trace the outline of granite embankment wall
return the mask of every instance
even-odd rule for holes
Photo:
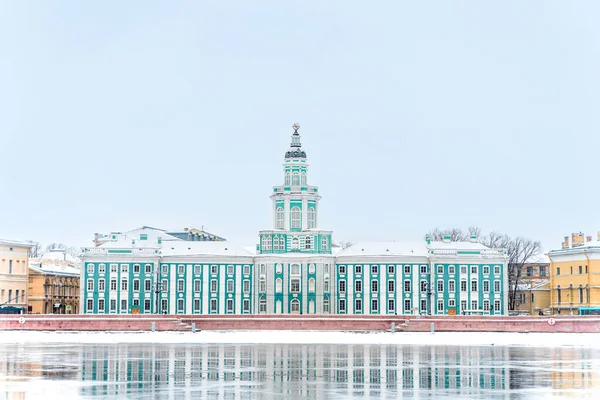
[[[154,322],[156,331],[191,331],[194,323],[197,330],[317,330],[340,331],[390,331],[393,323],[397,332],[429,332],[433,322],[435,331],[476,332],[579,332],[600,333],[600,317],[568,316],[541,317],[537,316],[519,317],[473,316],[327,316],[305,315],[296,316],[282,315],[255,315],[249,316],[233,315],[227,316],[217,315],[198,316],[194,315],[16,315],[0,315],[0,330],[72,331],[151,331]]]

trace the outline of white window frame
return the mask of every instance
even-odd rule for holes
[[[290,212],[291,224],[291,228],[294,229],[301,229],[301,211],[300,207],[296,206],[292,207]]]

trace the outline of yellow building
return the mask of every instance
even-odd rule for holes
[[[79,288],[80,276],[79,261],[64,251],[55,249],[48,252],[38,259],[30,259],[29,274],[29,312],[35,314],[79,314]]]
[[[544,282],[530,283],[519,285],[519,292],[517,295],[516,304],[516,309],[520,314],[533,315],[547,315],[551,313],[551,303],[550,299],[551,297],[550,284],[549,280]]]
[[[551,261],[550,268],[551,308],[553,314],[579,314],[579,307],[600,307],[600,240],[591,242],[591,237],[587,237],[587,241],[581,242],[582,233],[573,234],[573,245],[569,246],[569,241],[567,236],[561,249],[550,251],[548,255]]]
[[[29,243],[19,241],[0,239],[0,313],[12,312],[16,312],[20,311],[26,314],[27,310],[28,300],[27,296],[29,267],[28,269],[28,257],[31,246]]]

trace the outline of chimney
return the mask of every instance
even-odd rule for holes
[[[592,240],[592,236],[587,236],[586,238],[586,242],[591,242]]]
[[[470,242],[472,243],[476,243],[477,241],[477,236],[475,235],[471,235],[470,238]]]
[[[431,243],[431,239],[429,235],[428,234],[425,236],[426,244],[430,245]]]
[[[451,235],[443,235],[443,242],[448,243],[451,241]]]
[[[564,248],[568,248],[570,247],[569,244],[569,238],[570,237],[566,236],[564,238]]]
[[[188,230],[188,227],[184,227],[184,232],[188,232],[189,228]]]
[[[572,247],[580,247],[580,246],[584,245],[584,234],[580,232],[578,233],[572,233]]]
[[[160,237],[158,237],[158,245],[161,245],[162,243],[162,238]]]

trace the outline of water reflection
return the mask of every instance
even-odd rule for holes
[[[346,345],[119,345],[27,345],[17,349],[0,347],[0,386],[7,387],[3,394],[6,399],[21,399],[35,389],[35,383],[46,385],[51,381],[71,382],[76,391],[68,397],[136,398],[217,398],[221,399],[294,398],[364,397],[395,398],[399,396],[421,398],[492,398],[525,397],[540,398],[554,390],[562,394],[592,393],[600,385],[598,373],[600,353],[596,350],[569,348],[454,347],[442,346]]]

